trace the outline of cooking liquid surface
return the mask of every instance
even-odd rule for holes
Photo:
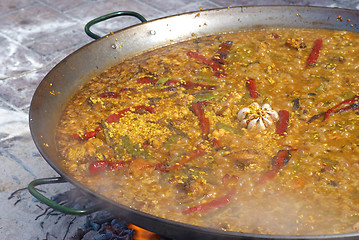
[[[359,136],[358,85],[359,69],[359,37],[357,33],[302,29],[286,29],[282,30],[266,30],[209,36],[169,46],[130,58],[90,80],[77,91],[66,107],[59,125],[56,138],[66,171],[78,181],[97,192],[117,202],[160,217],[191,224],[229,231],[237,231],[251,233],[300,235],[357,232],[359,227]]]

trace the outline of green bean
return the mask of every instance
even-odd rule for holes
[[[323,91],[327,83],[326,82],[322,82],[319,86],[319,88],[318,86],[315,90],[315,92],[319,92]]]
[[[332,167],[336,166],[339,162],[335,160],[332,160],[327,158],[323,158],[322,161],[324,164],[330,167]]]
[[[195,96],[195,100],[193,101],[194,103],[204,101],[206,101],[220,97],[219,96],[219,94],[215,92],[214,93],[210,92],[211,93],[207,93],[199,94]]]
[[[164,144],[163,147],[166,149],[168,149],[174,144],[178,141],[181,136],[178,134],[174,134],[170,136]]]
[[[126,151],[128,153],[134,157],[140,157],[140,156],[145,158],[146,159],[150,159],[151,157],[152,156],[139,145],[133,145],[132,141],[130,139],[127,135],[119,137],[122,139],[122,144]]]
[[[243,130],[239,129],[236,128],[219,122],[217,123],[216,124],[216,128],[223,129],[227,131],[233,132],[234,133],[238,135],[242,135],[244,134]]]
[[[157,87],[155,88],[160,88],[166,84],[166,82],[171,78],[167,77],[163,77],[159,78],[155,85]]]
[[[355,92],[351,91],[345,93],[341,96],[345,99],[353,98],[356,94]]]

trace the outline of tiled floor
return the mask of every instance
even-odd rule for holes
[[[28,114],[31,98],[38,84],[49,70],[63,58],[81,46],[92,41],[83,31],[84,25],[90,20],[101,15],[115,11],[124,10],[136,11],[149,20],[174,14],[202,9],[244,5],[273,4],[288,4],[315,5],[359,9],[359,0],[328,0],[316,1],[306,0],[302,1],[288,0],[241,0],[125,0],[15,0],[11,1],[0,0],[0,46],[2,50],[0,57],[0,239],[67,239],[83,224],[84,218],[79,217],[69,226],[74,217],[70,216],[60,218],[54,217],[36,217],[42,213],[44,206],[34,200],[26,190],[17,192],[12,199],[8,199],[11,193],[18,189],[26,187],[29,182],[36,178],[56,176],[56,174],[41,157],[32,141],[28,126]],[[138,23],[135,19],[128,17],[111,20],[94,27],[95,32],[102,35]],[[59,186],[44,188],[48,195],[54,194],[70,188],[69,184]]]

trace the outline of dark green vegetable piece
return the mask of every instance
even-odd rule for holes
[[[163,147],[166,149],[168,149],[174,144],[178,141],[181,136],[178,134],[173,134],[175,135],[171,135],[164,144]]]
[[[239,135],[243,135],[243,130],[235,128],[231,126],[218,122],[217,124],[216,122],[216,128],[223,129],[234,133]]]
[[[134,157],[142,157],[146,159],[150,159],[151,157],[151,155],[143,148],[139,145],[133,145],[132,141],[130,139],[127,135],[119,137],[122,139],[122,144],[126,151],[128,153]]]

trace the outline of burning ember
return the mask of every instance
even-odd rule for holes
[[[109,217],[104,220],[100,218],[103,216],[96,217],[93,219],[87,218],[87,221],[83,229],[79,229],[75,236],[69,239],[71,240],[161,240],[160,236],[156,234],[128,223],[118,218]]]
[[[91,220],[88,216],[86,223],[83,228],[77,230],[77,232],[74,236],[69,239],[72,240],[100,240],[115,239],[128,240],[132,240],[134,235],[134,230],[128,228],[128,224],[124,221],[120,219],[116,218],[108,217],[102,220],[103,216],[98,216]]]
[[[112,214],[106,211],[101,211],[85,216],[73,216],[64,214],[51,209],[50,207],[46,207],[32,198],[31,200],[36,202],[35,206],[43,212],[34,218],[35,221],[40,221],[40,228],[47,231],[46,235],[46,239],[53,236],[57,239],[82,240],[165,240],[165,239],[154,233],[138,227],[112,215]],[[76,189],[72,189],[63,193],[54,195],[51,200],[64,206],[72,208],[85,208],[90,206],[94,203],[87,196]],[[29,200],[27,188],[23,188],[16,191],[9,196],[9,200],[15,200],[14,205],[24,202],[23,200]],[[62,236],[58,236],[59,232],[55,233],[50,231],[50,229],[56,229],[57,231],[61,231]],[[74,231],[70,231],[71,227],[72,229],[76,226],[78,229]],[[45,192],[38,189],[38,191]]]

